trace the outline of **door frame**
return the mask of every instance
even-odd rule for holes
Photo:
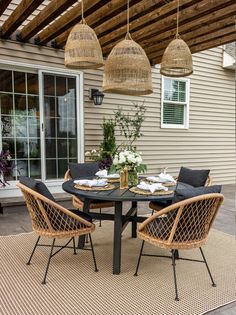
[[[77,95],[76,99],[77,101],[77,133],[78,137],[77,140],[78,150],[78,154],[77,158],[80,163],[84,162],[84,76],[82,71],[71,70],[64,67],[58,67],[58,68],[36,64],[24,63],[18,62],[14,62],[7,60],[0,60],[0,67],[5,70],[29,72],[36,73],[40,76],[40,73],[45,72],[62,75],[71,75],[76,77],[76,81]],[[45,168],[45,161],[42,155],[42,146],[41,148],[41,166],[42,180],[45,181]],[[19,181],[9,181],[10,185],[4,188],[1,188],[1,192],[9,190],[11,191],[16,188],[16,183]],[[50,186],[58,185],[62,183],[64,179],[52,179],[45,182]],[[40,90],[40,85],[42,89],[42,78],[39,78],[39,106],[43,106],[40,100],[42,97],[42,90]],[[40,142],[42,141],[41,126],[42,128],[41,121],[43,115],[40,114]]]

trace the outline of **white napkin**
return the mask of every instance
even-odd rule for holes
[[[120,175],[118,174],[108,174],[107,170],[100,170],[102,171],[98,171],[95,175],[99,177],[104,178],[104,177],[107,178],[115,179],[120,177]]]
[[[176,179],[175,181],[174,178],[169,174],[160,173],[158,176],[161,183],[162,182],[171,182],[176,183]]]
[[[146,178],[148,181],[155,182],[159,182],[159,177],[157,176],[150,176]]]
[[[145,182],[141,181],[139,185],[137,185],[138,188],[144,190],[149,190],[151,193],[155,193],[153,192],[160,190],[168,191],[168,188],[159,183],[152,184],[148,184]]]
[[[93,180],[90,180],[84,179],[82,180],[74,180],[74,183],[77,184],[82,185],[80,186],[96,187],[102,187],[107,185],[107,180],[105,179],[95,180],[97,179]]]
[[[95,175],[99,177],[105,177],[109,174],[108,173],[106,169],[102,170],[101,170],[97,172],[96,173]]]

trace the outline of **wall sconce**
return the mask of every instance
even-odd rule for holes
[[[97,89],[90,89],[90,93],[89,97],[92,101],[93,99],[94,105],[101,105],[103,101],[104,95],[102,92]]]

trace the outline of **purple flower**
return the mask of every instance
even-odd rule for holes
[[[10,175],[13,167],[11,160],[11,156],[9,150],[4,151],[3,149],[0,153],[0,182],[1,186],[6,186],[6,184],[9,184],[6,179],[6,177]]]

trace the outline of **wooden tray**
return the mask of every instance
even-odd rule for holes
[[[134,187],[130,188],[130,191],[137,194],[144,195],[154,195],[152,196],[159,195],[157,196],[164,195],[169,195],[173,194],[173,191],[156,191],[153,193],[149,192],[151,191],[147,191],[137,188],[138,187]]]

